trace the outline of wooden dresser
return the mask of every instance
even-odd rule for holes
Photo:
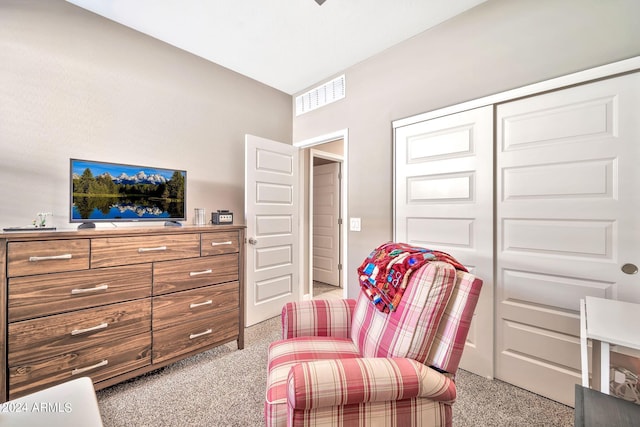
[[[244,226],[133,227],[71,231],[0,233],[0,334],[0,401],[6,401],[76,377],[90,376],[98,390],[227,342],[236,341],[239,349],[243,349],[244,317]]]

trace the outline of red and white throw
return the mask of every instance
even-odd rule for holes
[[[446,253],[414,246],[404,243],[388,242],[373,250],[358,269],[359,279],[361,289],[378,309],[383,312],[391,312],[396,310],[408,283],[411,274],[430,261],[443,261],[453,265],[456,269],[467,272],[466,268],[450,255]]]

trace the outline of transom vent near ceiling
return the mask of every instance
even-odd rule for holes
[[[309,112],[344,98],[346,93],[345,88],[345,74],[338,77],[315,88],[303,94],[296,97],[296,116]]]

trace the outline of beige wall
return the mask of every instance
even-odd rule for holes
[[[242,222],[244,203],[244,134],[249,133],[290,143],[292,128],[291,96],[60,0],[1,0],[0,5],[0,183],[0,226],[28,225],[38,211],[53,211],[53,226],[68,227],[69,157],[184,169],[188,171],[188,216],[196,206],[210,210],[225,208],[235,211],[236,222]]]
[[[293,122],[293,142],[303,141],[344,128],[349,128],[349,196],[348,205],[349,217],[362,217],[362,232],[349,232],[348,271],[354,272],[348,285],[350,296],[356,295],[358,287],[355,272],[364,257],[376,246],[392,238],[392,121],[559,76],[640,55],[640,2],[636,0],[491,0],[457,17],[346,70],[346,99],[295,118]]]

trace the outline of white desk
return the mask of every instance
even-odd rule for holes
[[[92,381],[87,377],[82,377],[0,404],[0,427],[31,427],[36,426],[59,427],[103,427],[96,396]]]
[[[585,300],[581,300],[581,355],[582,383],[583,387],[589,387],[589,378],[587,346],[587,340],[591,339],[593,343],[593,361],[594,381],[598,378],[597,371],[599,371],[600,391],[605,394],[609,394],[610,345],[617,345],[640,350],[640,304],[587,296]]]

